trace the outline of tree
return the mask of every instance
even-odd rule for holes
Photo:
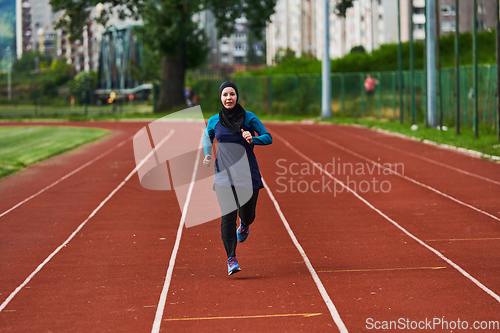
[[[23,53],[21,57],[15,62],[13,66],[13,70],[18,73],[23,73],[27,74],[36,70],[37,63],[38,61],[38,69],[42,69],[47,68],[51,65],[52,61],[52,56],[42,53],[38,51],[29,51]]]
[[[291,49],[289,47],[285,49],[279,48],[276,53],[275,58],[275,62],[276,64],[280,64],[285,61],[287,60],[296,58],[296,52]]]
[[[365,46],[359,45],[357,46],[353,46],[355,47],[351,48],[350,52],[351,54],[354,53],[366,53],[366,51],[364,47]]]
[[[82,72],[84,71],[80,72],[68,83],[69,93],[75,97],[78,103],[83,103],[85,98],[85,94],[89,91],[93,90],[97,83],[97,71]]]
[[[334,11],[337,16],[345,18],[346,17],[346,13],[348,9],[353,7],[353,4],[355,0],[342,0],[338,1],[334,9]]]
[[[157,51],[161,57],[161,87],[157,107],[158,111],[171,109],[184,103],[183,91],[185,78],[186,68],[199,66],[204,60],[208,52],[207,40],[204,32],[197,20],[198,14],[205,10],[210,10],[215,16],[219,37],[233,34],[235,21],[239,17],[245,16],[249,22],[249,28],[256,37],[260,38],[269,18],[274,12],[274,8],[277,0],[266,0],[247,2],[240,0],[140,0],[75,0],[71,1],[61,0],[49,0],[54,11],[65,10],[65,14],[58,23],[56,27],[64,27],[71,33],[71,37],[75,39],[80,36],[88,19],[91,7],[100,2],[104,4],[104,9],[98,19],[99,23],[106,24],[110,13],[114,10],[118,11],[119,16],[126,17],[141,18],[144,26],[138,30],[138,34],[143,42],[145,47],[152,51]]]

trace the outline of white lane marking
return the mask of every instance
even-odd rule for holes
[[[288,233],[294,244],[298,250],[304,261],[324,301],[327,306],[334,321],[339,329],[341,333],[347,333],[348,331],[343,322],[335,306],[329,296],[320,279],[311,263],[302,247],[295,236],[282,211],[277,201],[269,188],[268,184],[265,182],[263,176],[262,178],[263,184],[267,191]]]
[[[155,152],[154,148],[128,175],[97,207],[87,218],[86,220],[82,222],[72,234],[55,250],[27,277],[23,283],[16,288],[0,306],[0,313],[16,295],[22,288],[28,284],[31,280],[52,258],[74,238],[76,234],[80,231],[91,218],[96,215],[99,210],[109,201],[118,190],[125,185],[125,184],[134,174],[149,158]],[[158,147],[168,140],[172,135],[176,131],[172,130],[160,143],[157,147]]]
[[[393,150],[402,153],[421,159],[426,161],[455,171],[463,174],[483,180],[500,186],[500,182],[491,179],[483,176],[466,171],[462,169],[451,166],[423,156],[416,154],[394,147],[393,146],[376,141],[370,140],[359,135],[346,132],[343,132],[348,135],[356,137],[362,140],[373,144],[373,143]]]
[[[500,221],[500,218],[482,210],[453,197],[438,190],[428,185],[424,184],[405,175],[397,172],[394,168],[394,170],[363,156],[353,151],[335,143],[327,139],[321,137],[315,134],[308,131],[302,130],[302,131],[315,138],[331,145],[350,154],[366,161],[386,170],[388,170],[392,173],[411,182],[420,186],[428,189],[440,195],[458,203],[498,221]]]
[[[432,247],[426,244],[426,243],[415,236],[374,206],[369,202],[347,186],[341,181],[334,177],[324,169],[305,155],[299,151],[283,138],[275,133],[272,134],[282,140],[288,147],[321,171],[323,172],[333,180],[338,183],[344,188],[351,193],[368,206],[411,238],[435,254],[454,268],[484,291],[498,302],[500,302],[500,296],[495,293],[480,282],[459,266]]]
[[[109,149],[105,152],[101,154],[93,159],[82,165],[76,169],[62,177],[58,180],[47,186],[36,193],[27,198],[0,214],[0,218],[4,216],[30,200],[34,198],[68,178],[73,175],[90,165],[122,146],[127,142],[133,139],[133,136],[121,142],[115,146]]]
[[[180,221],[174,246],[170,260],[162,292],[161,293],[151,333],[155,333],[159,332],[162,320],[164,310],[175,263],[177,254],[180,244],[182,232],[187,214],[188,208],[192,193],[196,178],[196,175],[200,161],[200,153],[198,153],[195,163],[190,185],[188,191],[185,203],[184,204]],[[203,134],[199,143],[198,149],[199,148],[203,147]]]

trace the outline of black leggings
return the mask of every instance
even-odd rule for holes
[[[228,257],[234,257],[237,243],[236,229],[236,223],[238,214],[243,225],[251,225],[255,219],[256,204],[259,192],[260,189],[253,189],[252,197],[241,207],[239,203],[233,187],[229,188],[229,187],[224,188],[216,186],[216,192],[219,204],[222,208],[224,206],[229,202],[234,202],[235,200],[238,208],[231,212],[222,216],[221,219],[221,237]]]

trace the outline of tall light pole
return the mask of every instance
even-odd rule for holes
[[[477,90],[478,82],[478,63],[477,56],[478,52],[477,39],[477,10],[478,12],[477,0],[474,0],[473,3],[473,88],[474,100],[473,98],[474,103],[473,107],[474,113],[473,121],[474,125],[474,135],[476,138],[479,136],[478,131],[478,88]]]
[[[460,135],[460,66],[459,61],[460,57],[459,50],[460,52],[459,33],[460,29],[459,20],[459,0],[455,0],[455,26],[456,24],[455,31],[455,70],[456,74],[455,81],[456,81],[455,86],[456,101],[455,102],[455,111],[456,135]]]
[[[437,69],[437,92],[439,99],[439,124],[440,130],[442,130],[443,122],[443,109],[442,86],[441,68],[440,45],[440,30],[439,7],[439,0],[435,0],[436,2],[435,6],[436,28],[436,47]]]
[[[410,97],[411,101],[410,107],[411,123],[414,124],[416,123],[415,86],[414,71],[414,26],[413,13],[414,11],[413,0],[410,0],[410,11],[409,15],[410,17],[409,22],[410,42],[409,40],[410,46],[410,78],[409,82],[410,88]]]
[[[322,118],[332,118],[331,103],[331,88],[330,90],[331,82],[330,66],[329,45],[329,0],[324,0],[324,50],[322,66]]]
[[[403,122],[403,83],[402,62],[402,55],[401,32],[401,26],[400,21],[401,23],[400,14],[400,1],[402,0],[397,0],[398,16],[398,66],[399,88],[399,115],[401,125]]]
[[[12,60],[10,47],[8,46],[6,49],[7,56],[7,60],[8,64],[7,63],[8,69],[7,67],[8,73],[8,100],[11,100],[12,93],[11,92],[11,80],[12,64]]]
[[[495,14],[496,22],[496,57],[497,65],[497,110],[494,112],[497,112],[497,117],[496,119],[498,123],[497,126],[497,131],[498,141],[500,141],[500,101],[499,103],[500,97],[500,1],[496,1],[496,16]]]
[[[429,126],[435,127],[437,126],[436,107],[436,59],[435,28],[435,0],[427,0],[428,2],[426,8],[426,19],[427,29],[426,33],[427,39],[427,79],[427,117]]]

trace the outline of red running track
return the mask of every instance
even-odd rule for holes
[[[274,138],[273,146],[255,148],[267,189],[261,191],[256,221],[246,242],[238,245],[237,253],[242,272],[228,278],[218,220],[183,230],[177,250],[176,243],[181,213],[173,191],[158,192],[142,189],[135,173],[125,182],[135,168],[131,138],[146,123],[102,122],[77,125],[111,129],[110,136],[33,166],[0,181],[0,303],[0,332],[151,332],[157,328],[163,332],[227,332],[353,332],[376,331],[375,326],[392,321],[411,325],[427,320],[447,321],[449,326],[458,323],[492,325],[500,320],[500,248],[500,165],[421,143],[360,128],[329,125],[266,124]],[[163,287],[174,249],[176,255],[168,290]],[[332,178],[358,189],[358,194],[350,193]],[[437,324],[430,331],[443,332],[457,331]],[[10,208],[42,190],[40,194],[5,214]],[[372,161],[400,173],[392,175]],[[67,178],[60,179],[80,166],[86,166]],[[332,161],[337,162],[335,175],[330,174]],[[490,327],[483,332],[500,332],[500,328]]]

